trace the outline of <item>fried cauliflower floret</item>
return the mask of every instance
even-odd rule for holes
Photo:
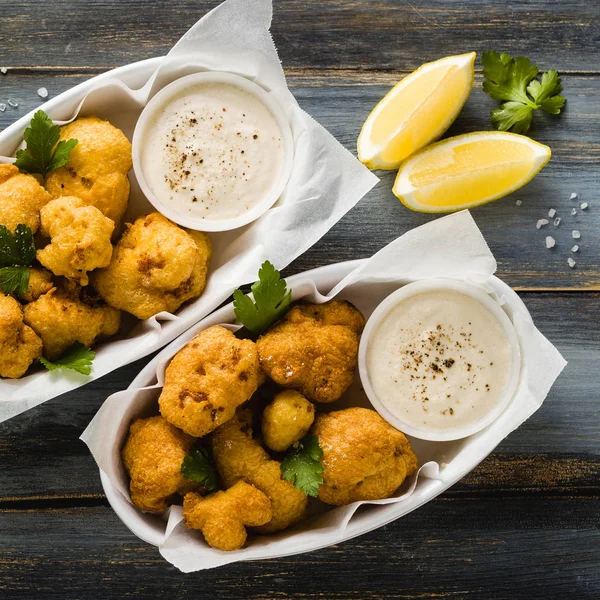
[[[308,500],[305,494],[282,477],[280,463],[272,459],[253,436],[251,427],[252,415],[249,410],[239,410],[233,418],[212,433],[211,438],[213,457],[220,477],[225,487],[229,488],[239,481],[244,481],[253,485],[264,493],[271,501],[273,517],[270,521],[256,530],[262,533],[270,533],[285,529],[305,516]]]
[[[131,424],[127,440],[122,450],[122,458],[130,478],[130,495],[132,503],[143,511],[159,513],[167,509],[170,498],[177,493],[184,495],[198,485],[185,479],[181,472],[181,465],[195,443],[195,439],[176,428],[159,416],[137,419]]]
[[[259,338],[257,345],[262,368],[271,379],[283,387],[298,389],[309,400],[321,403],[328,403],[336,401],[352,383],[357,362],[359,337],[365,322],[360,312],[346,301],[332,301],[321,305],[295,305],[284,318]]]
[[[258,387],[260,378],[259,364],[255,344],[249,340],[239,340],[228,330],[219,326],[215,326],[201,332],[177,353],[166,368],[164,385],[159,400],[160,412],[165,419],[187,433],[196,437],[201,437],[209,433],[233,417],[238,406],[249,399]]]
[[[88,347],[98,340],[114,335],[120,328],[120,312],[112,307],[104,306],[92,307],[82,302],[75,296],[54,288],[24,307],[24,321],[42,338],[45,357],[50,360],[55,360],[76,341]]]
[[[193,493],[189,493],[184,497],[183,512],[186,526],[191,529],[200,529],[206,541],[211,547],[224,551],[232,551],[241,548],[244,544],[247,538],[246,526],[258,526],[263,525],[272,519],[271,503],[267,496],[255,487],[241,480],[227,490],[218,492],[205,498]]]
[[[23,323],[23,313],[20,305],[13,297],[0,294],[0,377],[9,378],[18,378],[25,374],[28,368],[34,360],[40,357],[42,352],[42,341],[31,328]]]
[[[100,294],[108,304],[132,314],[140,319],[146,319],[162,311],[175,312],[185,301],[200,296],[204,289],[211,255],[211,239],[204,233],[183,230],[157,212],[144,217],[140,217],[124,234],[115,248],[110,265],[94,274],[95,284]]]
[[[36,253],[38,261],[55,275],[64,276],[84,286],[89,282],[87,272],[109,265],[113,250],[111,243],[111,237],[115,226],[114,222],[93,206],[87,206],[81,199],[74,197],[62,197],[51,201],[43,207],[40,213],[41,219],[41,233],[50,238],[50,244]]]
[[[315,418],[315,410],[314,405],[298,392],[294,390],[286,390],[277,394],[274,399],[264,410],[262,416],[262,433],[265,443],[270,449],[280,452],[284,451],[293,444],[306,436]]]
[[[23,294],[18,294],[20,299],[26,302],[31,302],[38,299],[42,295],[51,290],[54,286],[52,279],[52,273],[45,269],[39,268],[30,268],[30,272],[28,286],[26,292]]]
[[[335,505],[343,505],[362,500],[372,500],[390,497],[402,484],[406,478],[417,471],[417,458],[404,434],[392,427],[374,410],[355,407],[318,416],[310,433],[317,436],[323,454],[321,461],[324,467],[323,477],[325,482],[320,486],[318,496],[325,503]]]
[[[131,144],[123,132],[105,120],[95,117],[78,118],[71,123],[61,127],[60,140],[78,139],[78,143],[70,154],[68,164],[50,173],[46,180],[46,188],[53,198],[64,196],[75,196],[83,200],[86,205],[94,206],[116,223],[120,222],[127,208],[130,186],[127,174],[132,167]]]
[[[27,225],[34,233],[38,230],[40,222],[39,213],[42,208],[51,198],[50,194],[44,189],[32,175],[21,173],[16,166],[9,164],[0,164],[0,224],[4,225],[13,232],[18,224]]]

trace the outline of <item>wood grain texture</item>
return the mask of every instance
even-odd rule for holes
[[[324,2],[301,0],[274,0],[273,35],[284,64],[290,68],[414,69],[423,62],[446,55],[493,48],[532,57],[541,67],[579,72],[598,71],[597,54],[600,27],[598,3],[592,0],[577,0],[566,3],[561,0],[450,0],[328,0]],[[67,65],[100,65],[115,66],[165,53],[194,22],[220,2],[213,0],[152,0],[100,0],[93,2],[70,0],[53,0],[48,11],[30,0],[15,0],[3,6],[0,23],[5,39],[16,41],[3,46],[1,58],[8,66]]]
[[[600,123],[600,77],[580,76],[564,76],[563,80],[568,101],[566,112],[559,117],[536,115],[536,123],[531,133],[537,140],[552,147],[553,157],[549,165],[527,186],[503,199],[472,211],[498,262],[498,273],[512,286],[530,289],[567,288],[600,289],[600,255],[596,250],[600,245],[600,195],[597,190],[600,179],[600,142],[595,124]],[[380,183],[331,231],[290,267],[289,274],[322,265],[371,255],[403,233],[438,217],[411,212],[399,203],[391,191],[395,173],[379,171]],[[397,73],[372,73],[358,77],[349,72],[291,71],[288,76],[291,87],[301,106],[327,128],[341,143],[354,153],[360,127],[372,108],[401,75]],[[0,116],[0,128],[43,103],[35,91],[43,85],[55,96],[88,78],[80,74],[48,74],[20,76],[10,73],[0,79],[0,102],[11,98],[20,102],[17,110],[9,107]],[[465,107],[447,135],[453,135],[490,128],[489,112],[496,104],[480,90],[480,77]],[[539,231],[534,228],[538,219],[547,217],[549,208],[555,208],[562,221],[558,229],[551,225]],[[574,241],[571,234],[573,229],[581,230],[580,250],[575,257],[578,266],[572,270],[567,263]],[[583,200],[591,206],[574,217],[569,212]],[[558,245],[550,251],[545,248],[545,235],[555,236]],[[579,195],[577,201],[569,201],[570,193],[576,191]],[[522,200],[522,206],[516,206],[516,200]],[[366,236],[365,231],[377,233]]]

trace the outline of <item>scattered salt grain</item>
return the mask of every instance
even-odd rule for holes
[[[576,199],[578,197],[577,193],[571,193],[570,198],[568,199],[572,200]]]
[[[561,221],[560,217],[556,217],[553,223],[555,227],[559,226]]]
[[[47,98],[48,96],[48,90],[44,87],[42,87],[37,90],[37,94],[42,98]]]
[[[577,214],[577,210],[576,208],[572,208],[571,213],[571,215],[576,216]]]
[[[570,258],[569,257],[567,261],[570,268],[574,268],[576,264],[576,261],[574,259]]]
[[[547,236],[545,239],[546,247],[548,249],[550,249],[554,247],[556,243],[555,239],[551,236]]]
[[[15,101],[11,99],[10,99],[6,102],[8,102],[8,105],[14,108],[16,108],[18,107],[18,103]]]
[[[571,250],[571,252],[575,253],[578,252],[579,248],[579,246],[578,245],[574,245]]]
[[[553,218],[556,214],[556,210],[552,208],[548,211],[548,217]]]
[[[548,225],[549,221],[546,219],[539,219],[536,224],[536,228],[539,229],[544,226],[547,225]]]
[[[522,205],[522,201],[521,200],[517,200],[515,204],[517,205],[515,206],[520,206]]]
[[[581,237],[580,231],[576,230],[573,230],[572,233],[572,237],[575,239],[580,239]]]
[[[2,103],[0,103],[0,111],[3,112],[6,110],[7,106],[6,104]]]
[[[581,203],[580,207],[582,210],[586,210],[588,207],[589,206],[588,203],[584,202],[585,203]]]
[[[0,70],[0,72],[4,75],[6,75],[8,71],[9,70],[5,67],[1,67]]]

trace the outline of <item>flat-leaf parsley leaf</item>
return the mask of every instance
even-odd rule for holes
[[[76,342],[57,359],[52,362],[43,357],[39,361],[50,371],[58,369],[70,369],[84,375],[89,375],[91,372],[91,366],[96,354],[89,348],[78,342]]]
[[[18,224],[13,235],[6,226],[0,224],[0,290],[7,294],[17,293],[22,294],[26,293],[28,287],[30,271],[29,267],[35,257],[36,252],[31,229],[27,225]]]
[[[501,108],[492,110],[491,117],[493,125],[501,131],[511,131],[515,133],[526,133],[530,127],[534,111],[540,108],[546,112],[555,115],[559,114],[565,103],[566,99],[558,94],[563,90],[557,71],[551,70],[543,74],[541,80],[535,79],[540,70],[529,59],[522,57],[513,58],[505,52],[500,54],[495,51],[488,51],[482,53],[483,73],[484,77],[483,90],[494,99],[501,102]]]
[[[43,110],[38,110],[31,119],[29,127],[24,130],[24,138],[27,148],[17,151],[15,165],[19,168],[30,173],[39,173],[45,178],[48,173],[61,167],[68,163],[70,153],[79,141],[75,139],[59,141],[60,133],[60,127],[54,124],[47,114]]]
[[[281,317],[287,310],[291,301],[291,291],[287,290],[286,282],[280,278],[280,273],[269,261],[265,261],[258,272],[259,280],[252,285],[251,290],[254,298],[254,302],[238,288],[234,292],[234,309],[237,319],[249,330],[255,333],[261,333]]]
[[[310,496],[316,497],[320,486],[323,482],[322,475],[324,468],[320,460],[323,454],[323,452],[315,435],[309,435],[292,447],[284,458],[281,464],[281,469],[283,477],[298,489]]]
[[[207,492],[212,492],[218,490],[218,478],[216,470],[208,455],[207,449],[201,448],[185,456],[180,469],[182,474],[185,478],[203,485]]]

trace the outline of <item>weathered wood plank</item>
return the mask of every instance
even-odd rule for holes
[[[532,57],[543,69],[554,68],[579,72],[597,70],[597,43],[600,36],[600,23],[597,2],[582,0],[566,3],[559,0],[494,1],[490,0],[387,0],[369,1],[330,0],[316,4],[303,0],[275,0],[273,35],[286,67],[367,68],[412,70],[422,62],[450,54],[495,49]],[[0,30],[3,39],[2,60],[6,65],[118,65],[166,53],[185,31],[206,12],[218,4],[218,0],[181,0],[175,3],[164,0],[154,0],[151,5],[143,0],[84,2],[57,0],[47,4],[16,0],[5,5],[0,16]]]
[[[167,595],[177,598],[261,599],[290,598],[309,600],[356,600],[436,598],[467,599],[493,598],[497,600],[596,599],[600,594],[600,533],[597,527],[600,509],[597,499],[532,497],[497,500],[438,499],[384,528],[345,543],[310,554],[269,561],[235,564],[226,568],[184,575],[163,561],[157,550],[134,537],[108,508],[37,511],[0,511],[2,546],[0,557],[0,587],[3,599],[42,597],[46,599],[83,598],[153,598]]]
[[[499,446],[495,454],[451,490],[451,494],[492,494],[499,495],[526,492],[598,495],[600,482],[600,392],[592,373],[600,358],[600,332],[597,326],[596,311],[600,298],[598,293],[526,293],[523,297],[540,329],[555,343],[570,363],[557,382],[542,408]],[[102,491],[95,463],[78,437],[107,395],[126,387],[147,361],[141,360],[92,383],[84,388],[51,401],[0,425],[0,505],[25,499],[100,498]]]
[[[475,209],[473,213],[498,261],[500,274],[509,284],[523,288],[567,288],[600,289],[600,255],[595,249],[600,246],[600,197],[597,192],[597,183],[600,178],[600,143],[596,134],[600,113],[600,77],[568,76],[563,78],[568,102],[566,113],[558,118],[541,116],[532,136],[551,146],[554,153],[552,161],[535,180],[521,190],[490,205]],[[289,273],[348,259],[369,256],[404,232],[436,217],[411,212],[400,204],[391,192],[394,172],[379,172],[381,183],[330,232],[292,266]],[[380,72],[365,74],[301,71],[291,71],[289,82],[301,105],[327,128],[352,152],[362,123],[374,105],[400,75]],[[85,74],[53,75],[48,74],[21,76],[10,74],[0,78],[0,102],[12,98],[20,102],[17,109],[8,108],[0,116],[0,128],[5,127],[21,115],[42,103],[35,90],[45,85],[53,96],[86,79]],[[479,77],[477,85],[460,116],[450,130],[449,135],[490,128],[489,111],[495,104],[481,91]],[[562,218],[561,226],[536,231],[535,224],[553,206]],[[580,229],[582,236],[575,270],[566,265],[574,241],[571,236],[572,229]],[[569,212],[583,200],[591,207],[572,218]],[[549,233],[557,239],[557,246],[551,251],[546,249],[544,239]],[[569,195],[574,191],[580,194],[577,202],[569,201]],[[516,200],[522,200],[522,207],[515,206]]]

